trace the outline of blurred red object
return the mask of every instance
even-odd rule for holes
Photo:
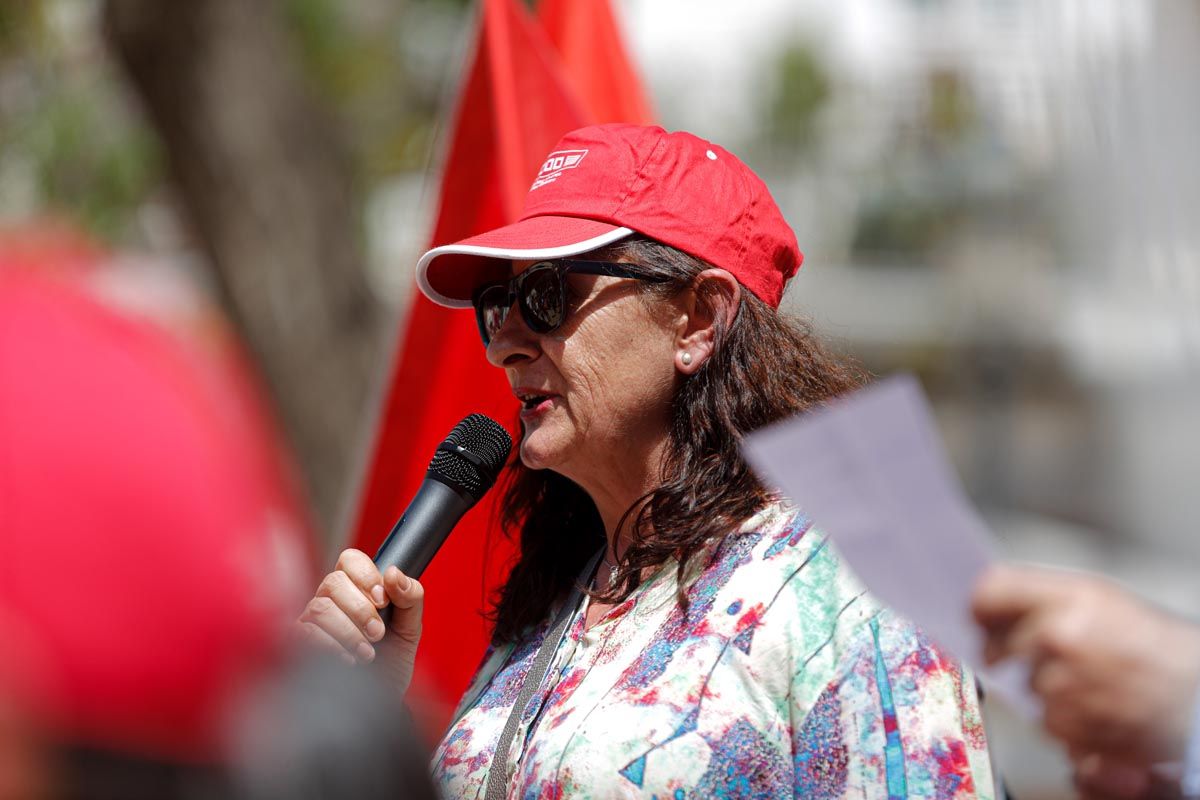
[[[79,276],[94,270],[107,259],[107,254],[101,246],[69,224],[50,219],[23,226],[0,230],[0,268],[6,272],[29,271],[44,275],[64,275]]]
[[[115,308],[100,292],[111,275],[96,249],[33,244],[38,236],[0,235],[0,648],[3,680],[24,690],[24,699],[54,737],[64,741],[164,758],[206,761],[219,757],[228,703],[280,653],[282,627],[300,605],[299,589],[312,581],[313,544],[272,430],[238,350],[209,325],[189,339],[142,315]]]
[[[573,61],[569,72],[542,28],[518,0],[484,0],[475,51],[462,86],[443,171],[437,219],[430,246],[449,243],[516,220],[526,193],[545,156],[565,132],[598,121],[650,121],[625,118],[626,113],[649,114],[648,102],[622,47],[604,46],[620,40],[607,0],[556,4],[560,46],[578,46],[589,58]],[[351,539],[352,546],[373,554],[418,487],[436,447],[459,419],[473,412],[485,413],[506,425],[518,437],[517,406],[503,373],[487,364],[472,314],[439,308],[417,293],[403,331],[381,413]],[[430,736],[440,736],[489,639],[490,627],[481,616],[490,595],[503,581],[515,551],[514,544],[497,535],[498,494],[492,494],[464,518],[423,577],[427,600],[420,656],[408,700]],[[585,35],[588,24],[597,24],[598,40]]]

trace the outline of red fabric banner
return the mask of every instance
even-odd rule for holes
[[[542,0],[538,8],[539,19],[559,55],[562,66],[579,97],[595,123],[619,122],[653,124],[655,115],[637,72],[628,56],[619,25],[609,0]]]

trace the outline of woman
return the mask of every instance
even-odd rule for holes
[[[434,759],[434,773],[446,797],[992,797],[992,781],[973,681],[958,664],[863,591],[819,533],[757,482],[737,452],[741,434],[853,389],[859,376],[827,356],[807,334],[775,313],[785,284],[802,261],[795,238],[761,180],[728,152],[693,136],[650,127],[611,125],[580,129],[564,138],[532,185],[521,222],[425,254],[418,264],[418,284],[430,299],[451,307],[474,307],[489,361],[505,371],[521,408],[523,435],[505,496],[505,522],[520,535],[521,555],[496,603],[494,642]],[[364,553],[346,551],[300,620],[313,639],[369,662],[377,653],[401,688],[407,687],[420,628],[421,587],[393,569],[381,576]],[[390,601],[398,606],[387,636],[375,610]]]

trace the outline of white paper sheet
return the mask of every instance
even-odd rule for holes
[[[848,565],[875,596],[916,623],[935,640],[971,666],[987,685],[1022,715],[1037,715],[1038,705],[1027,686],[1027,667],[1013,662],[986,669],[982,657],[983,635],[970,616],[970,595],[977,577],[995,558],[995,540],[967,498],[942,449],[927,402],[914,377],[903,375],[883,380],[823,408],[753,433],[743,442],[743,455],[765,483],[778,488],[833,542]]]

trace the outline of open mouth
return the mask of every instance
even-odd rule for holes
[[[550,399],[551,395],[543,394],[523,394],[518,397],[524,410],[532,410],[536,408],[546,401]]]

